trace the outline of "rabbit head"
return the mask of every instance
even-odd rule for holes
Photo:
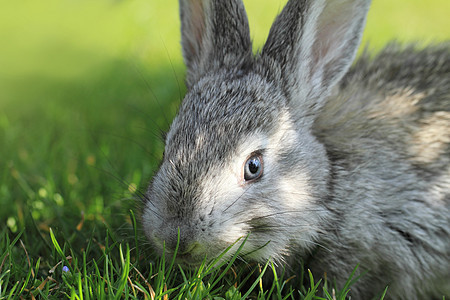
[[[246,14],[241,0],[180,0],[183,54],[187,69],[187,93],[166,137],[164,157],[160,169],[149,186],[142,218],[145,233],[157,249],[173,252],[179,241],[178,260],[187,264],[199,264],[205,257],[213,258],[239,239],[249,236],[240,254],[254,260],[283,259],[292,252],[307,251],[313,244],[328,213],[323,207],[328,195],[329,165],[325,149],[312,134],[311,126],[327,95],[347,71],[353,60],[360,41],[369,5],[368,0],[290,0],[273,24],[266,43],[259,54],[253,55]]]

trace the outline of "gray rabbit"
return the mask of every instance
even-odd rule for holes
[[[166,137],[163,161],[147,192],[142,218],[145,233],[157,249],[173,252],[180,229],[179,261],[187,265],[198,265],[205,257],[214,258],[241,237],[249,236],[240,254],[245,261],[267,261],[270,257],[280,266],[295,265],[300,257],[318,278],[325,273],[341,287],[356,266],[363,276],[351,289],[352,299],[368,299],[381,294],[387,285],[389,299],[426,299],[450,295],[450,44],[435,45],[419,50],[412,46],[404,47],[392,44],[373,57],[365,53],[353,64],[370,4],[370,0],[290,0],[275,21],[261,51],[253,55],[247,17],[241,0],[180,0],[183,54],[187,69],[188,92]]]

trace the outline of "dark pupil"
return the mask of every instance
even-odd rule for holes
[[[253,174],[257,173],[259,169],[259,164],[258,160],[254,159],[253,159],[249,161],[249,166],[248,164],[249,170],[252,174]]]

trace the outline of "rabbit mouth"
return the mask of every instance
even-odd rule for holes
[[[201,256],[197,256],[193,255],[190,253],[187,253],[183,254],[177,254],[176,257],[176,262],[188,268],[194,268],[200,266],[204,260]]]

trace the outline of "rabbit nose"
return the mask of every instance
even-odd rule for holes
[[[177,253],[183,254],[190,253],[198,244],[194,237],[193,229],[190,229],[188,225],[183,225],[170,222],[164,224],[162,230],[167,250],[173,253],[177,249]]]

